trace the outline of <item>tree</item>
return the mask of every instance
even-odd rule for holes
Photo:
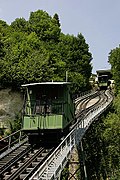
[[[6,24],[7,23],[1,20],[0,21],[0,68],[2,72],[3,69],[4,59],[6,52],[5,41],[9,31],[8,28],[9,30],[9,26]],[[1,86],[2,75],[3,75],[0,71],[0,84]]]
[[[111,51],[109,54],[109,63],[111,64],[111,68],[113,76],[113,78],[115,82],[116,91],[117,93],[120,89],[120,47],[118,47],[112,50]]]
[[[120,111],[119,107],[120,101],[120,94],[115,100],[113,104],[115,105],[109,109],[108,114],[103,114],[96,122],[92,124],[86,133],[83,139],[84,149],[86,156],[86,164],[87,172],[89,179],[96,179],[100,180],[101,179],[105,179],[105,180],[110,177],[110,179],[116,180],[119,179],[120,175],[119,169],[120,159],[119,153],[120,151],[119,142],[120,144]]]
[[[29,30],[28,23],[24,18],[16,18],[15,21],[12,22],[11,25],[12,30],[15,31],[27,32]]]
[[[53,17],[53,19],[55,19],[57,23],[58,26],[60,27],[59,17],[57,13],[55,13]]]
[[[60,31],[60,29],[57,23],[58,23],[55,18],[53,18],[50,16],[49,16],[47,12],[40,10],[39,10],[35,12],[31,12],[29,20],[30,28],[31,31],[36,33],[40,40],[46,41],[55,40],[55,41],[59,39]]]
[[[1,61],[2,68],[0,76],[1,81],[2,85],[7,85],[14,87],[19,87],[22,83],[48,81],[52,80],[57,81],[65,81],[65,75],[67,70],[68,74],[68,81],[74,82],[72,89],[74,93],[89,88],[89,78],[91,74],[91,53],[89,52],[89,48],[85,41],[84,37],[80,34],[76,37],[72,35],[64,35],[61,31],[60,27],[59,18],[56,13],[53,17],[49,16],[47,12],[40,10],[35,12],[31,12],[28,22],[23,18],[18,18],[14,21],[11,24],[7,29],[7,33],[4,39],[4,50],[5,54],[2,63]]]
[[[85,40],[81,33],[80,35],[79,33],[77,37],[74,36],[61,34],[60,38],[60,42],[58,43],[58,47],[59,51],[61,54],[62,59],[66,64],[65,70],[68,71],[68,80],[72,82],[77,82],[73,85],[76,86],[76,92],[83,90],[88,86],[89,86],[89,79],[91,75],[92,66],[91,65],[91,61],[92,57],[90,51],[89,53],[89,48],[85,41]]]
[[[108,166],[107,168],[108,174],[111,178],[112,174],[116,175],[114,174],[119,171],[120,155],[119,157],[120,148],[119,146],[120,140],[120,117],[117,115],[113,113],[112,114],[110,113],[106,119],[105,121],[105,125],[106,129],[104,130],[103,137],[105,144],[106,144],[107,154],[105,158],[106,159],[106,163]]]

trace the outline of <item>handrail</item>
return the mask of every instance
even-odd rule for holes
[[[30,179],[30,180],[41,179],[46,179],[51,180],[49,179],[54,179],[59,176],[69,156],[72,149],[74,148],[75,144],[81,143],[80,142],[80,141],[88,128],[93,121],[98,118],[98,116],[104,112],[111,104],[113,99],[113,96],[108,92],[107,91],[108,100],[101,105],[97,107],[94,107],[94,109],[86,115],[86,117],[80,121],[76,122],[76,126],[74,128],[66,137],[61,143],[47,159],[39,168],[33,175]]]
[[[27,136],[23,133],[22,129],[19,130],[5,137],[0,140],[0,144],[3,145],[3,148],[0,149],[0,153],[7,149],[10,149],[13,145],[14,147],[14,143],[15,145],[18,141],[20,144],[21,140],[22,140]]]

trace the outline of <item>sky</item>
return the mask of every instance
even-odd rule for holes
[[[37,11],[38,9],[46,11],[52,17],[56,12],[59,17],[61,25],[61,29],[64,34],[72,34],[76,36],[78,33],[82,33],[86,41],[89,46],[89,50],[92,54],[93,59],[92,62],[93,69],[93,73],[96,73],[96,70],[105,69],[110,69],[110,65],[108,62],[108,57],[111,50],[119,46],[120,40],[119,41],[120,33],[120,20],[119,22],[120,14],[120,0],[0,0],[0,18],[8,24],[10,24],[17,18],[23,17],[28,21],[31,12]]]

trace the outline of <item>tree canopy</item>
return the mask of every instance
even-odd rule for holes
[[[91,63],[92,56],[89,51],[89,47],[81,33],[79,33],[77,37],[73,35],[66,35],[61,32],[60,23],[58,15],[56,14],[52,17],[46,12],[42,10],[39,10],[35,12],[31,12],[28,21],[23,18],[18,18],[13,21],[11,25],[7,25],[4,21],[0,20],[0,27],[1,31],[0,36],[0,64],[1,68],[0,77],[0,81],[2,86],[7,86],[18,87],[24,83],[47,81],[55,80],[53,81],[65,81],[65,76],[67,70],[68,73],[68,80],[74,83],[73,88],[73,92],[81,91],[89,87],[89,77],[91,76],[91,72],[92,68]]]
[[[114,81],[115,81],[115,84],[116,92],[120,91],[120,47],[116,47],[115,49],[111,50],[111,52],[109,54],[109,62],[111,65],[112,72]]]

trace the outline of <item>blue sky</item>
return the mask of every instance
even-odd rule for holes
[[[109,52],[118,46],[120,42],[119,40],[120,36],[120,23],[119,19],[120,15],[120,0],[78,0],[33,0],[0,0],[0,19],[4,20],[9,24],[17,18],[23,17],[28,20],[30,13],[35,11],[41,9],[48,12],[52,17],[56,12],[59,16],[62,32],[66,34],[74,34],[75,36],[79,33],[82,33],[86,40],[89,46],[89,49],[92,54],[93,58],[92,63],[94,73],[99,69],[106,69],[110,68],[108,61]]]

